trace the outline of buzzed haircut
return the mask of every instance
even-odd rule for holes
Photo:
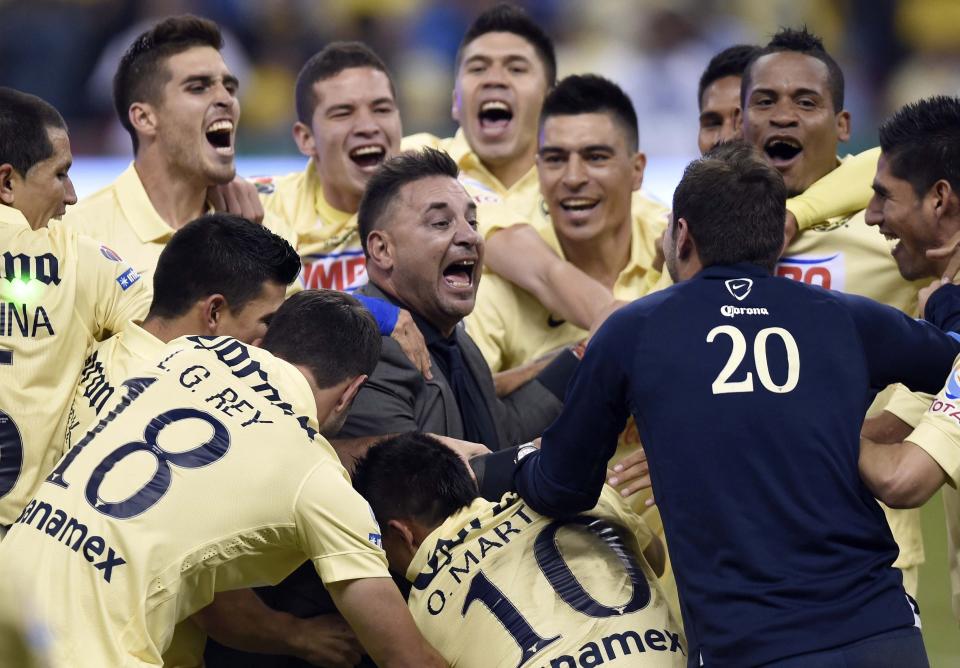
[[[419,151],[402,153],[384,162],[369,180],[360,203],[358,211],[358,223],[360,238],[365,255],[369,257],[367,246],[367,238],[374,229],[380,228],[391,203],[397,196],[402,187],[409,183],[436,176],[447,177],[457,179],[459,171],[457,165],[449,155],[443,151],[425,147]]]
[[[370,448],[365,456],[357,462],[352,478],[355,489],[367,499],[379,524],[385,529],[390,519],[412,519],[429,528],[434,528],[458,511],[469,506],[478,496],[477,488],[464,463],[458,455],[431,436],[414,432],[393,437]]]
[[[739,44],[727,48],[713,56],[701,76],[698,88],[698,104],[701,111],[703,107],[703,95],[707,88],[717,80],[730,76],[742,77],[749,63],[762,48],[758,46]]]
[[[751,59],[743,74],[741,93],[742,105],[751,84],[751,71],[753,66],[758,59],[769,54],[788,52],[794,52],[806,55],[819,60],[825,64],[828,70],[828,86],[830,90],[834,111],[838,113],[844,108],[844,92],[845,86],[843,73],[840,67],[825,49],[821,38],[807,30],[806,26],[798,30],[783,28],[775,34],[769,43],[757,51]]]
[[[477,38],[488,33],[497,32],[512,33],[524,39],[533,46],[544,67],[548,87],[553,86],[556,81],[557,65],[554,45],[550,38],[522,7],[509,3],[502,2],[481,13],[467,30],[458,48],[455,69],[459,70],[466,47]]]
[[[314,83],[335,77],[347,68],[371,68],[384,73],[390,82],[391,93],[396,99],[396,91],[389,71],[378,55],[363,43],[355,41],[346,42],[338,41],[329,44],[309,59],[302,67],[297,77],[295,89],[295,102],[298,121],[310,125],[316,107],[320,102],[314,90]]]
[[[49,137],[48,128],[66,129],[66,125],[61,115],[52,105],[38,97],[8,87],[0,87],[0,164],[10,164],[17,173],[24,177],[35,164],[48,159],[53,155],[54,149]]]
[[[214,294],[223,295],[231,312],[235,313],[261,294],[265,281],[271,281],[287,286],[295,280],[300,270],[300,258],[289,243],[265,227],[238,216],[224,213],[216,213],[203,216],[187,224],[173,235],[160,255],[153,278],[154,295],[148,316],[169,319],[184,315],[196,302]]]
[[[739,141],[721,144],[687,166],[673,197],[672,231],[676,234],[677,222],[681,217],[686,220],[703,266],[753,263],[773,272],[783,246],[787,190],[780,173],[766,162],[751,144]]]
[[[881,124],[879,131],[879,137],[881,149],[893,175],[910,183],[918,197],[924,196],[938,180],[943,179],[949,182],[953,190],[960,195],[960,98],[949,96],[934,96],[904,106]]]
[[[274,314],[261,346],[276,356],[292,364],[306,367],[310,370],[318,387],[325,389],[361,375],[371,375],[378,361],[382,342],[377,324],[370,312],[352,295],[332,290],[304,290],[290,297]]]
[[[138,150],[139,142],[135,131],[129,119],[129,107],[138,102],[158,103],[163,87],[172,76],[166,66],[166,59],[194,47],[208,46],[220,51],[223,47],[223,39],[217,24],[207,19],[191,15],[168,17],[137,37],[123,55],[113,80],[114,105],[120,121],[131,137],[135,154]]]
[[[627,147],[634,152],[639,149],[639,138],[637,116],[632,102],[623,90],[615,83],[598,75],[588,74],[569,76],[561,80],[546,96],[540,118],[540,130],[549,117],[593,113],[603,113],[612,116],[627,134]]]

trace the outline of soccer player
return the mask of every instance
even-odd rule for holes
[[[398,591],[388,576],[378,528],[365,501],[351,489],[348,476],[320,432],[333,433],[375,362],[380,340],[374,321],[355,299],[341,293],[307,291],[292,297],[276,312],[260,351],[228,337],[187,336],[172,343],[151,369],[125,383],[125,398],[62,459],[20,515],[0,549],[4,572],[20,574],[57,640],[56,658],[72,666],[159,665],[176,624],[209,604],[215,593],[280,579],[307,558],[312,561],[340,610],[378,665],[429,666],[443,664],[417,631]]]
[[[760,48],[754,45],[736,45],[727,48],[715,55],[710,61],[701,76],[698,88],[698,101],[700,110],[699,123],[698,146],[702,155],[718,144],[738,138],[740,134],[740,94],[742,74],[747,65]]]
[[[114,101],[120,122],[131,136],[135,160],[112,184],[79,202],[64,222],[118,250],[150,284],[159,255],[176,230],[211,210],[207,197],[208,188],[235,180],[235,133],[240,111],[237,93],[239,83],[227,67],[220,53],[223,43],[218,26],[207,19],[186,15],[164,19],[135,40],[123,56],[114,78]],[[266,215],[264,224],[295,246],[297,237],[282,220]]]
[[[933,258],[928,252],[947,245],[960,231],[960,172],[957,165],[960,118],[960,101],[955,97],[933,97],[903,107],[881,125],[879,134],[882,153],[873,184],[875,194],[867,210],[866,221],[888,237],[898,240],[893,255],[903,276],[910,279],[941,277],[950,271],[947,257]],[[951,555],[954,613],[960,620],[960,601],[958,561],[960,538],[960,501],[956,489],[960,467],[957,424],[957,368],[953,369],[938,397],[910,393],[899,387],[880,416],[865,423],[860,463],[864,478],[877,497],[896,507],[915,507],[923,504],[946,480],[952,484],[943,488]],[[935,291],[927,303],[926,312],[938,311],[937,300],[944,296]]]
[[[474,481],[459,457],[429,436],[411,432],[374,446],[357,465],[353,485],[367,498],[383,531],[383,541],[391,570],[413,583],[408,604],[426,640],[439,649],[449,664],[466,668],[599,665],[608,660],[624,666],[681,666],[687,664],[682,629],[667,606],[655,577],[665,559],[662,544],[611,488],[606,488],[595,508],[582,515],[556,520],[538,514],[513,494],[497,503],[480,498]]]
[[[592,508],[600,492],[608,461],[629,414],[634,416],[647,454],[680,594],[691,665],[758,665],[792,658],[806,666],[845,660],[847,666],[927,665],[914,610],[892,565],[898,553],[881,510],[859,477],[857,458],[863,413],[877,391],[896,381],[917,389],[937,387],[960,346],[934,327],[873,301],[772,276],[782,244],[786,188],[780,175],[747,145],[723,145],[688,167],[673,197],[673,218],[664,242],[667,267],[678,284],[639,300],[613,315],[595,336],[569,388],[563,413],[543,435],[542,449],[523,458],[514,477],[520,494],[536,511],[558,517]],[[823,332],[830,332],[830,345],[823,345]]]
[[[844,87],[843,73],[817,37],[805,31],[781,30],[754,58],[743,75],[743,130],[745,139],[754,144],[783,175],[790,196],[798,195],[837,167],[837,145],[849,137],[850,114],[843,109]],[[777,269],[778,275],[840,291],[865,296],[915,315],[917,294],[925,283],[903,279],[891,254],[893,244],[866,225],[864,211],[830,220],[797,235],[784,252]],[[903,569],[908,592],[916,595],[919,566],[924,560],[919,511],[888,511],[888,518],[901,551],[896,565]],[[888,398],[886,394],[871,409],[871,415],[880,411]]]
[[[77,200],[68,172],[72,159],[67,128],[60,114],[44,100],[7,88],[0,88],[0,246],[3,250],[0,280],[0,407],[0,532],[15,519],[33,490],[59,456],[71,400],[89,344],[126,327],[130,320],[144,316],[150,299],[137,272],[110,249],[61,225],[47,226]]]

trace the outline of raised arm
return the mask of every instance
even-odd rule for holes
[[[801,194],[788,200],[787,209],[795,218],[799,233],[831,218],[851,214],[866,208],[873,194],[871,186],[875,175],[880,149],[874,148],[847,159],[842,164],[814,183]]]

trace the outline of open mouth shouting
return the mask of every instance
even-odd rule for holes
[[[763,150],[772,165],[780,170],[785,169],[792,165],[798,158],[803,150],[803,146],[796,138],[789,136],[774,136],[767,139],[763,146]]]
[[[444,283],[451,288],[457,291],[468,290],[472,290],[476,284],[476,275],[477,261],[474,257],[467,259],[463,259],[455,260],[448,264],[442,271]]]
[[[481,103],[478,115],[479,125],[481,132],[486,136],[492,138],[501,136],[507,131],[514,116],[512,108],[507,102],[500,100],[489,100]]]
[[[234,153],[234,132],[235,126],[233,121],[228,119],[221,119],[212,122],[205,130],[205,136],[207,141],[217,154],[226,157],[233,157]]]
[[[590,216],[600,203],[599,199],[584,197],[569,197],[561,200],[560,205],[564,212],[572,219],[585,219]]]
[[[365,171],[374,170],[387,158],[387,151],[386,147],[380,144],[367,144],[356,147],[349,151],[348,156],[359,168]]]

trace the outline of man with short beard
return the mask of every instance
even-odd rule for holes
[[[153,271],[163,247],[177,229],[213,209],[208,201],[208,188],[232,183],[235,178],[235,136],[240,110],[237,94],[239,83],[219,54],[223,44],[218,26],[207,19],[186,15],[164,19],[134,41],[122,58],[114,78],[114,102],[120,122],[132,137],[134,161],[111,185],[83,199],[63,221],[82,232],[109,245],[130,262],[150,286]],[[267,215],[263,224],[295,246],[295,233],[282,221]],[[252,187],[247,185],[250,198],[257,200]],[[244,191],[242,181],[236,187]]]

